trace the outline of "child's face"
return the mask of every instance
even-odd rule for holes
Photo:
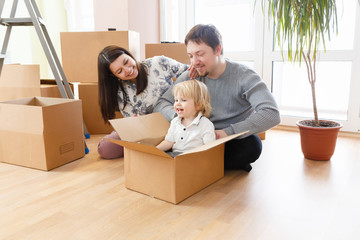
[[[177,94],[173,97],[175,98],[174,107],[175,110],[178,116],[182,118],[194,118],[197,116],[198,112],[196,108],[195,103],[193,99],[188,97],[185,97],[179,94]]]

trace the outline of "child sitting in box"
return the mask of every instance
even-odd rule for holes
[[[169,155],[174,156],[178,154],[213,141],[216,139],[214,125],[208,118],[210,114],[211,110],[210,97],[206,85],[198,80],[188,80],[175,85],[173,89],[174,97],[175,101],[174,106],[177,116],[172,121],[165,139],[161,143],[157,145],[157,148],[163,151],[167,151],[172,149],[173,153]]]

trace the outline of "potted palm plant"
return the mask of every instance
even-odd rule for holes
[[[318,49],[320,42],[326,51],[325,41],[327,37],[330,41],[331,33],[337,33],[338,28],[337,24],[338,20],[336,0],[262,0],[261,4],[264,10],[267,6],[270,22],[274,24],[274,29],[275,39],[281,50],[282,55],[287,50],[288,61],[295,63],[296,62],[306,64],[308,76],[308,80],[311,86],[314,120],[302,120],[297,122],[300,133],[302,151],[305,157],[314,160],[329,160],[333,154],[335,149],[338,132],[342,125],[333,121],[323,120],[319,120],[316,99],[316,70],[319,50]]]

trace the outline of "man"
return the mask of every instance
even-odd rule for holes
[[[209,118],[213,123],[215,127],[216,139],[220,138],[233,134],[243,132],[249,130],[248,133],[230,141],[225,144],[225,148],[224,163],[225,169],[242,169],[248,172],[252,169],[251,163],[255,162],[260,156],[262,149],[262,142],[256,134],[267,130],[275,126],[280,123],[280,118],[278,108],[272,95],[262,80],[254,71],[243,65],[224,58],[223,53],[222,37],[218,30],[212,25],[204,25],[200,24],[195,26],[190,30],[185,39],[188,54],[191,61],[191,68],[195,68],[199,75],[198,79],[206,84],[210,93],[211,105],[213,109]],[[154,111],[161,112],[166,119],[170,121],[176,116],[173,106],[174,99],[171,87],[158,101],[155,107]],[[188,74],[185,72],[177,79],[176,84],[189,79]]]

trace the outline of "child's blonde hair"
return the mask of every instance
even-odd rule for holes
[[[174,96],[178,94],[179,94],[185,97],[188,97],[193,99],[198,111],[201,112],[203,116],[208,117],[210,116],[211,110],[212,108],[210,102],[210,96],[206,85],[203,83],[197,80],[189,80],[179,83],[174,86],[173,91]]]

